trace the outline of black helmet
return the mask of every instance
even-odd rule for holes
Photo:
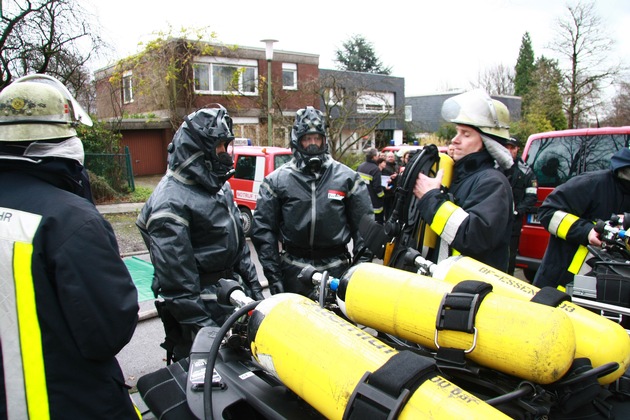
[[[214,104],[218,106],[214,108],[203,108],[185,117],[183,127],[190,133],[191,137],[203,153],[211,171],[218,175],[220,181],[224,182],[234,174],[234,164],[231,156],[227,153],[222,153],[217,156],[216,149],[217,144],[220,140],[224,142],[226,150],[230,142],[235,138],[232,129],[232,120],[223,106],[219,104]]]
[[[303,162],[314,171],[319,171],[324,160],[324,156],[328,151],[326,130],[327,126],[323,113],[311,106],[306,107],[297,111],[295,121],[291,134],[291,147],[297,160]],[[321,147],[315,150],[309,147],[308,150],[303,148],[300,143],[300,139],[307,134],[319,134],[323,136],[324,140]]]

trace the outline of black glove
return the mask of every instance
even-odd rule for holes
[[[282,281],[280,277],[273,276],[268,279],[269,281],[269,290],[272,295],[278,294],[280,293],[284,293],[284,287]]]
[[[251,291],[251,296],[253,300],[260,301],[265,299],[263,298],[265,298],[263,294],[262,287],[257,279],[255,280],[250,280],[249,285],[249,287]]]

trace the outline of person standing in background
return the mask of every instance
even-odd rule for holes
[[[376,162],[377,162],[379,153],[376,148],[370,148],[365,151],[365,161],[358,166],[357,171],[367,185],[374,213],[375,221],[382,225],[384,220],[383,211],[384,192],[382,184],[382,177],[381,170]]]
[[[519,147],[518,140],[511,138],[506,142],[506,147],[510,153],[514,162],[513,166],[504,172],[511,185],[514,203],[514,217],[511,236],[510,249],[510,259],[507,273],[513,276],[515,269],[516,258],[523,222],[523,218],[527,213],[536,211],[535,205],[537,201],[537,181],[534,173],[528,165],[518,156]]]

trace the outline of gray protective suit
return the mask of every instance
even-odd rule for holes
[[[155,294],[163,296],[168,309],[179,323],[194,328],[223,323],[233,308],[219,306],[216,300],[216,281],[220,278],[238,278],[235,274],[240,276],[247,293],[257,299],[262,297],[262,291],[243,231],[239,215],[229,184],[219,181],[217,175],[209,169],[203,153],[192,139],[188,126],[185,122],[175,134],[168,158],[168,172],[160,182],[143,208],[137,220],[137,224],[143,234],[150,239],[150,252],[155,271],[152,288]]]
[[[350,265],[352,257],[346,247],[352,238],[355,253],[364,246],[358,230],[361,219],[364,215],[374,216],[367,188],[358,173],[331,158],[329,154],[324,154],[320,172],[312,173],[297,151],[293,159],[267,176],[260,187],[252,234],[252,238],[272,293],[278,292],[276,285],[281,282],[283,290],[309,296],[313,289],[312,285],[301,284],[296,278],[302,268],[310,264],[320,271],[326,270],[334,277],[340,276]],[[283,251],[279,249],[278,242],[282,243]]]

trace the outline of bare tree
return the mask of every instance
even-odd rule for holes
[[[551,49],[559,54],[564,59],[560,61],[564,66],[562,73],[561,90],[569,128],[576,128],[593,112],[602,105],[601,95],[603,91],[611,82],[614,77],[619,71],[620,65],[610,65],[608,60],[610,52],[614,44],[613,40],[606,34],[600,18],[594,10],[595,3],[579,1],[574,5],[567,6],[568,15],[558,20],[555,41],[550,45]]]
[[[488,68],[482,73],[478,74],[477,82],[472,82],[471,87],[476,88],[483,89],[491,95],[514,95],[514,71],[513,69],[502,64],[499,64],[493,67]]]
[[[359,82],[355,78],[349,77],[343,73],[332,74],[324,76],[320,74],[320,78],[312,81],[311,85],[307,89],[317,92],[323,107],[322,111],[329,123],[328,133],[331,146],[331,155],[338,160],[353,150],[361,147],[366,138],[372,138],[377,131],[379,124],[388,119],[394,118],[404,113],[404,105],[397,109],[390,105],[385,94],[377,92],[368,84]],[[383,104],[382,111],[359,113],[358,109],[365,105],[366,100]]]
[[[83,91],[89,79],[89,72],[85,65],[105,45],[99,34],[99,26],[95,19],[81,6],[79,1],[69,0],[16,0],[3,5],[1,20],[0,47],[0,88],[4,87],[16,78],[29,73],[46,73],[60,79],[74,93]]]
[[[611,110],[607,118],[603,122],[604,124],[612,126],[625,126],[630,125],[630,82],[626,81],[621,81],[616,94],[611,101]]]

